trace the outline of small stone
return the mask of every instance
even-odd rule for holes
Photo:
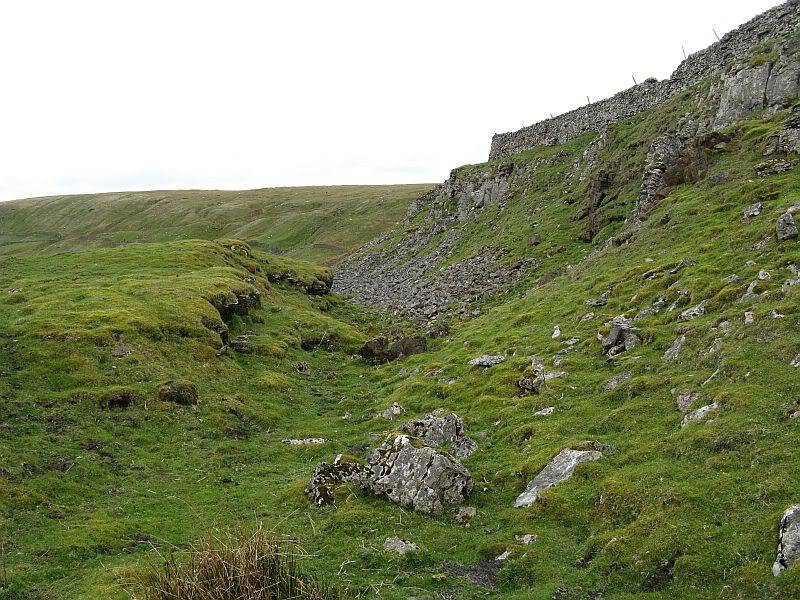
[[[680,393],[676,391],[678,390],[673,390],[673,394],[678,408],[681,412],[686,412],[697,400],[700,396],[700,394],[696,392],[688,392]]]
[[[613,391],[623,384],[628,381],[632,378],[632,372],[625,372],[610,378],[604,387],[602,391]]]
[[[735,283],[741,280],[740,276],[736,274],[732,274],[728,276],[722,280],[726,283],[731,284]]]
[[[704,301],[699,304],[693,307],[689,308],[685,310],[680,314],[679,319],[683,321],[687,321],[695,319],[700,317],[705,314],[705,306],[706,302]]]
[[[706,350],[705,355],[711,355],[716,354],[721,349],[723,338],[715,338],[711,346]]]
[[[111,354],[112,358],[120,358],[124,357],[128,355],[132,352],[130,348],[127,344],[121,343],[112,349]]]
[[[782,285],[782,291],[787,292],[795,286],[800,285],[800,270],[798,270],[797,266],[793,264],[788,267],[793,276],[785,281]]]
[[[686,258],[684,258],[673,268],[669,270],[669,274],[676,274],[686,268],[692,266],[696,264],[694,260]]]
[[[476,507],[459,507],[454,513],[454,521],[459,525],[465,527],[470,527],[472,519],[476,516],[477,512]]]
[[[301,446],[320,445],[325,444],[326,440],[322,438],[304,438],[302,439],[284,439],[283,442],[291,446]]]
[[[586,304],[592,307],[602,307],[607,305],[609,298],[611,292],[607,291],[596,298],[586,300]]]
[[[744,218],[752,218],[757,216],[761,214],[763,203],[759,202],[748,206],[743,209],[743,214]]]
[[[706,419],[710,413],[718,409],[718,405],[716,402],[699,408],[687,414],[682,420],[681,427],[686,427],[691,424],[700,422]]]
[[[791,212],[787,212],[780,217],[779,217],[776,223],[776,235],[779,243],[798,238],[798,229],[793,216]]]
[[[765,269],[761,269],[758,275],[758,279],[763,281],[766,280],[771,280],[772,278],[769,272],[768,273]]]
[[[390,420],[394,420],[394,418],[403,414],[407,411],[395,401],[390,407],[380,413],[379,412],[379,416]]]
[[[671,347],[665,352],[662,358],[665,361],[672,361],[677,359],[685,343],[686,339],[686,335],[680,335],[673,343]]]
[[[561,335],[560,325],[555,325],[553,331],[552,335],[552,339],[556,339],[560,337]]]
[[[584,323],[594,319],[595,315],[596,314],[592,312],[588,312],[581,317],[579,323]]]
[[[512,549],[508,549],[498,556],[494,559],[498,562],[501,562],[506,560],[510,557],[512,553]]]
[[[403,540],[398,537],[387,537],[383,546],[385,551],[390,552],[395,552],[401,555],[407,554],[411,552],[415,552],[419,550],[417,544],[406,540]]]
[[[784,570],[793,566],[800,558],[800,505],[793,505],[784,512],[781,518],[779,530],[779,536],[776,560],[773,566],[773,574],[776,576],[780,575]]]
[[[554,379],[566,377],[569,374],[565,371],[549,371],[544,374],[544,382]]]
[[[504,362],[507,358],[503,355],[483,355],[469,361],[470,366],[476,366],[484,368],[488,368]]]
[[[534,534],[525,534],[523,535],[516,535],[515,538],[516,541],[526,546],[536,542],[538,540],[538,536]]]
[[[251,335],[245,334],[231,339],[229,344],[230,348],[237,352],[245,354],[248,353],[252,353],[253,349],[250,341]]]
[[[747,303],[752,302],[758,299],[759,295],[755,292],[756,286],[757,288],[759,281],[755,279],[748,287],[745,293],[741,299],[741,303]]]
[[[748,311],[744,313],[744,324],[747,325],[751,325],[754,323],[755,317],[754,313],[749,311]]]
[[[551,406],[540,410],[533,413],[533,416],[543,417],[546,416],[551,416],[556,411],[556,407]]]
[[[800,354],[799,353],[789,365],[795,368],[800,368]]]

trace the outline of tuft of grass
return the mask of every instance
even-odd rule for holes
[[[251,535],[227,536],[223,538],[204,538],[185,552],[172,554],[145,570],[138,578],[143,600],[331,600],[344,598],[342,594],[331,586],[326,585],[303,573],[298,565],[299,552],[289,550],[271,537],[263,529],[259,528]]]

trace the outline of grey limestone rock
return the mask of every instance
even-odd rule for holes
[[[781,243],[798,238],[798,229],[792,212],[788,211],[779,217],[776,223],[776,236],[779,243]]]
[[[608,381],[602,390],[607,391],[611,391],[615,390],[623,384],[630,380],[632,377],[632,372],[625,372],[615,376],[608,380]]]
[[[783,571],[793,566],[800,558],[800,505],[793,505],[784,512],[781,518],[779,532],[779,536],[776,560],[773,566],[773,574],[776,576],[780,575]]]
[[[482,355],[469,361],[470,366],[476,366],[484,368],[488,368],[504,362],[506,358],[504,355]]]
[[[705,306],[706,302],[704,301],[699,304],[695,306],[689,308],[681,312],[679,319],[682,321],[686,321],[693,320],[702,316],[705,314]]]
[[[396,537],[387,537],[383,546],[385,551],[399,553],[397,554],[403,555],[420,550],[419,549],[417,544],[400,538],[395,536]]]
[[[396,503],[419,512],[439,514],[447,504],[461,504],[469,495],[473,486],[472,475],[458,460],[439,450],[426,446],[417,446],[408,435],[396,435],[389,438],[378,448],[372,451],[368,456],[359,481],[361,487],[379,496],[383,496]]]
[[[743,210],[743,214],[744,218],[752,218],[760,215],[763,207],[763,204],[760,202],[747,206]]]
[[[638,328],[634,326],[632,321],[621,315],[619,315],[606,325],[609,327],[609,333],[604,336],[598,335],[605,355],[610,358],[616,356],[641,344],[641,340],[637,334]]]
[[[542,492],[570,478],[579,464],[602,459],[602,452],[594,450],[582,450],[564,449],[546,465],[544,469],[529,483],[525,491],[516,498],[514,507],[525,507],[530,506],[536,502]]]
[[[429,445],[446,448],[458,459],[465,459],[472,455],[477,448],[477,444],[465,434],[464,420],[453,413],[442,415],[436,413],[427,415],[423,418],[410,421],[402,426],[402,431],[422,440]]]
[[[673,343],[670,348],[666,351],[662,357],[664,361],[672,361],[678,358],[686,340],[686,335],[679,335]]]
[[[467,506],[458,508],[454,513],[454,521],[459,525],[465,527],[470,527],[472,521],[476,515],[477,511],[475,507],[471,507]]]
[[[685,427],[691,424],[704,421],[709,415],[709,414],[718,409],[718,405],[716,402],[711,404],[701,407],[685,415],[680,426]]]

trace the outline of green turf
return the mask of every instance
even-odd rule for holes
[[[431,186],[427,185],[386,185],[277,188],[241,191],[161,191],[49,197],[0,203],[0,255],[34,251],[56,252],[91,246],[109,247],[129,243],[229,237],[243,239],[264,249],[328,264],[335,261],[402,219],[410,202]]]

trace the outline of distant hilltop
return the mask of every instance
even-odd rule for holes
[[[711,78],[713,82],[709,99],[718,110],[711,124],[712,129],[725,127],[741,115],[731,113],[731,106],[741,104],[746,111],[774,106],[772,98],[786,98],[786,88],[792,86],[796,89],[799,75],[795,66],[800,40],[786,40],[800,25],[800,0],[789,0],[783,4],[765,12],[724,36],[720,41],[690,56],[682,62],[669,79],[661,81],[652,78],[619,93],[612,97],[508,133],[495,134],[492,139],[489,160],[500,159],[537,146],[561,144],[589,131],[600,131],[618,121],[630,118],[666,100],[675,94]],[[790,46],[780,53],[773,51],[777,42]],[[794,54],[795,60],[787,59]]]

